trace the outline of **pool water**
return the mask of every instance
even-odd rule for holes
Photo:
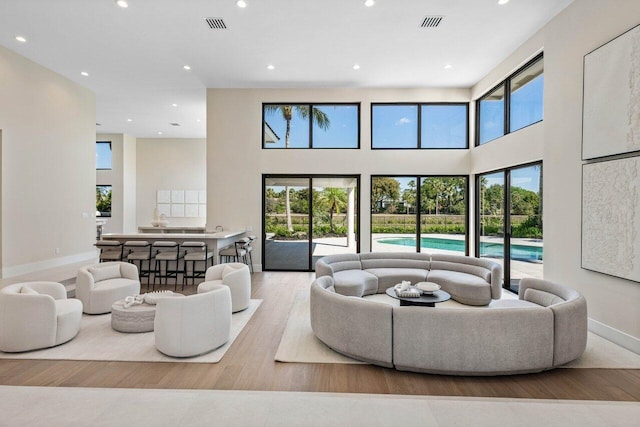
[[[429,237],[421,237],[420,244],[422,248],[447,250],[465,253],[465,240],[446,239]],[[531,262],[532,261],[539,262],[543,261],[543,247],[511,244],[511,259]],[[502,258],[504,254],[504,245],[500,243],[481,242],[480,247],[481,255],[487,257]],[[381,243],[412,247],[416,247],[416,238],[411,237],[405,238],[391,238],[377,240]]]

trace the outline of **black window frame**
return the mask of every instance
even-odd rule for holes
[[[96,141],[96,149],[98,144],[108,144],[109,146],[109,150],[111,153],[111,167],[109,168],[98,168],[96,164],[96,170],[113,170],[113,158],[112,141]]]
[[[308,235],[308,263],[309,269],[305,270],[278,269],[268,268],[266,261],[266,219],[265,215],[266,207],[266,180],[272,178],[300,178],[307,179],[309,183],[309,189],[313,189],[313,180],[320,178],[352,178],[356,179],[357,196],[355,200],[356,219],[354,221],[354,226],[356,230],[356,253],[360,253],[361,246],[362,230],[361,224],[362,220],[361,208],[362,174],[312,174],[304,173],[298,174],[262,173],[262,204],[261,223],[262,231],[261,241],[262,247],[261,260],[264,271],[272,272],[287,271],[294,271],[315,272],[315,264],[313,264],[313,245],[314,241],[313,236],[313,202],[312,191],[308,192],[307,201],[309,208],[309,222],[307,231]]]
[[[518,293],[518,289],[511,288],[511,264],[510,260],[512,231],[511,228],[511,216],[510,212],[511,202],[511,175],[512,171],[533,166],[540,165],[541,169],[541,181],[544,175],[544,160],[538,160],[530,162],[524,163],[478,173],[474,174],[475,191],[474,198],[474,256],[480,259],[480,225],[481,217],[480,212],[481,206],[480,181],[482,176],[498,173],[504,173],[503,202],[504,200],[503,217],[504,230],[503,237],[503,279],[502,288]],[[543,216],[544,212],[544,205],[541,201],[541,211],[539,215]],[[540,194],[542,202],[544,194]],[[542,230],[544,239],[544,227]]]
[[[315,102],[311,103],[307,102],[262,102],[261,141],[261,149],[266,150],[359,150],[361,146],[361,102]],[[264,127],[266,123],[265,120],[265,106],[274,106],[284,105],[309,106],[311,112],[314,106],[355,106],[357,109],[357,147],[313,147],[313,120],[309,120],[309,147],[266,147]]]
[[[371,150],[465,150],[469,149],[470,129],[470,109],[469,102],[372,102],[370,105],[370,146]],[[465,147],[422,147],[422,106],[464,106],[466,110],[466,124]],[[416,123],[417,131],[417,136],[416,147],[373,147],[374,125],[373,120],[373,110],[375,106],[416,106],[417,110],[417,119]]]
[[[463,174],[425,174],[421,175],[411,174],[373,174],[370,176],[369,199],[370,206],[369,211],[369,247],[371,252],[373,252],[373,233],[372,231],[373,215],[371,207],[371,192],[373,188],[373,180],[376,178],[416,178],[416,212],[414,215],[416,218],[416,233],[414,237],[416,238],[416,252],[420,254],[421,250],[420,238],[421,232],[421,195],[420,186],[422,178],[465,178],[466,183],[465,190],[465,256],[469,256],[470,252],[470,200],[469,193],[471,176]]]
[[[544,61],[544,52],[541,52],[502,81],[497,84],[487,91],[475,101],[475,131],[474,146],[477,147],[489,143],[509,134],[516,132],[543,121],[544,117],[539,120],[517,129],[511,132],[510,125],[511,89],[511,80],[535,64],[539,61]],[[489,140],[481,144],[480,141],[480,125],[481,121],[480,106],[480,102],[500,88],[502,86],[504,86],[504,127],[503,134],[495,138]],[[544,63],[543,65],[543,75],[544,73]]]

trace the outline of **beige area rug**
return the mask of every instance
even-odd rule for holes
[[[141,333],[122,333],[111,329],[111,318],[110,314],[98,315],[83,315],[79,334],[71,341],[56,347],[22,353],[8,353],[0,352],[0,359],[40,359],[73,360],[126,361],[163,362],[215,363],[219,362],[257,310],[263,300],[252,300],[246,310],[232,315],[230,339],[225,345],[213,351],[203,355],[189,358],[174,358],[166,356],[158,351],[155,347],[155,338],[153,332]]]
[[[310,326],[309,296],[308,291],[301,291],[296,296],[279,346],[275,357],[275,361],[284,362],[307,363],[332,363],[363,364],[365,363],[347,357],[332,350],[319,340],[314,334]],[[618,369],[640,369],[640,356],[597,335],[589,332],[586,351],[581,358],[561,367],[566,368],[595,368]],[[395,305],[399,305],[399,301],[382,294],[365,297],[369,300]],[[452,300],[436,305],[436,308],[441,307],[465,309],[467,307]],[[518,297],[508,293],[503,293],[503,298],[512,299]]]

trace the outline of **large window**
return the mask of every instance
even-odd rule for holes
[[[285,149],[294,148],[303,149],[316,148],[355,149],[359,148],[359,104],[263,104],[263,119],[262,146],[266,149]]]
[[[106,217],[111,217],[112,197],[112,185],[96,185],[96,212],[97,216]]]
[[[449,104],[371,104],[372,149],[468,149],[468,104],[457,103]]]
[[[543,71],[544,65],[543,56],[539,55],[479,99],[477,103],[477,126],[476,145],[480,145],[502,136],[543,120]]]
[[[477,207],[477,225],[476,252],[479,257],[491,258],[503,264],[504,287],[517,293],[520,280],[525,277],[543,278],[543,272],[542,186],[542,163],[535,163],[482,174],[477,177],[478,198]]]
[[[100,142],[96,142],[96,169],[101,170],[108,170],[112,169],[112,157],[111,142],[98,141]]]
[[[401,251],[439,253],[468,255],[468,236],[467,232],[468,204],[467,200],[468,188],[468,176],[373,176],[371,183],[371,250],[375,252],[392,252]]]

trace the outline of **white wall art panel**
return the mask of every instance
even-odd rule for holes
[[[640,198],[638,193],[640,185],[640,156],[583,165],[582,237],[582,268],[640,282]]]
[[[588,54],[584,58],[583,149],[583,159],[590,159],[640,150],[640,25],[636,27]]]
[[[160,204],[161,203],[170,203],[171,199],[171,191],[169,190],[157,190],[157,195],[156,202]]]
[[[199,216],[199,213],[198,204],[185,204],[184,215],[185,217],[190,218],[194,218]]]

